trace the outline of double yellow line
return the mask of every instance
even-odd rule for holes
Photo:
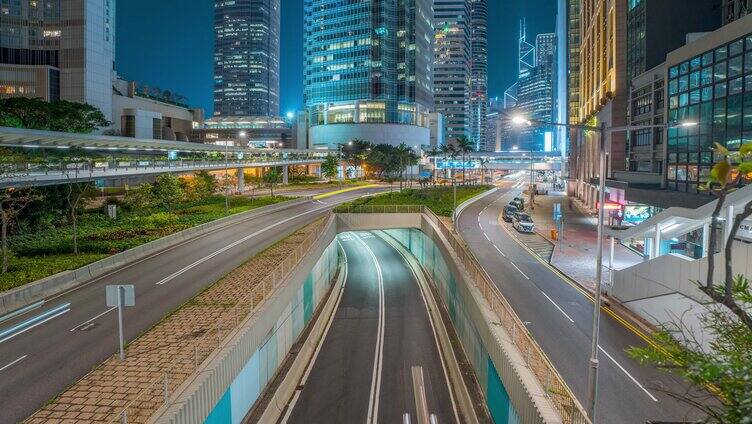
[[[582,287],[574,280],[549,263],[545,261],[538,255],[511,233],[505,225],[500,225],[516,243],[523,247],[530,255],[572,287],[579,292],[591,302],[595,305],[595,299],[593,295]],[[669,353],[653,340],[653,338],[606,306],[601,306],[601,310],[611,317],[627,329],[654,348],[666,354]]]

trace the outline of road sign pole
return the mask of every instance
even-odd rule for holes
[[[119,356],[121,361],[125,359],[124,347],[123,326],[123,311],[124,287],[119,285],[117,298],[118,306],[117,304],[118,314],[119,340]]]

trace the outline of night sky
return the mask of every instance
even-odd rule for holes
[[[213,0],[122,0],[117,2],[117,34],[116,69],[122,77],[183,94],[192,106],[204,108],[208,118],[212,112]],[[555,31],[556,0],[488,0],[489,18],[489,95],[501,97],[505,89],[515,81],[517,69],[516,60],[516,47],[519,19],[527,17],[529,40],[533,40],[536,33]],[[302,107],[302,0],[282,0],[281,114]]]

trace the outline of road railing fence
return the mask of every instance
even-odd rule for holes
[[[549,359],[539,346],[517,314],[487,273],[457,234],[452,230],[428,208],[424,208],[423,213],[433,221],[448,241],[465,269],[471,278],[472,282],[481,293],[499,319],[500,326],[504,328],[521,354],[526,364],[536,377],[548,397],[559,413],[564,423],[575,424],[589,424],[590,422],[584,409]]]
[[[318,224],[321,228],[311,232],[283,261],[279,263],[263,279],[246,281],[247,288],[234,305],[222,313],[219,318],[196,325],[198,331],[203,331],[202,335],[182,345],[177,352],[166,352],[170,349],[174,349],[174,345],[163,345],[164,354],[151,350],[143,355],[157,355],[168,358],[166,365],[156,365],[161,368],[157,376],[142,389],[126,399],[126,404],[112,412],[107,419],[107,423],[146,423],[155,411],[162,406],[168,404],[170,397],[179,386],[196,371],[200,369],[202,363],[218,348],[226,344],[226,340],[239,328],[240,323],[259,309],[276,289],[286,281],[295,268],[307,254],[319,237],[325,236],[325,232],[319,230],[328,226],[328,221],[334,218],[330,213],[325,219]],[[138,354],[129,357],[125,360],[138,361]]]
[[[422,213],[424,207],[421,205],[374,205],[367,204],[363,205],[343,205],[334,209],[334,213]]]
[[[457,234],[429,208],[421,205],[366,205],[355,206],[344,205],[334,210],[339,213],[422,213],[434,223],[451,246],[475,287],[482,293],[484,298],[499,320],[500,326],[504,328],[513,343],[521,354],[527,366],[535,376],[561,417],[563,422],[569,424],[589,424],[590,422],[584,409],[549,359],[539,346],[509,303],[487,273]]]

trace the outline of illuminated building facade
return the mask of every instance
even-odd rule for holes
[[[111,87],[115,45],[115,0],[1,0],[0,5],[0,98],[17,97],[41,98],[47,101],[64,100],[88,103],[100,109],[107,119],[111,119],[112,104]]]
[[[215,34],[214,69],[214,116],[279,116],[279,66],[280,44],[280,0],[215,0],[214,30]]]
[[[580,18],[579,105],[576,122],[594,125],[604,124],[608,127],[618,127],[626,125],[628,88],[626,73],[626,60],[627,0],[582,0],[580,4]],[[575,194],[591,207],[595,207],[597,199],[597,183],[599,176],[599,151],[600,141],[597,133],[576,131],[574,137],[570,137],[571,148],[569,157],[570,181],[570,193]],[[607,165],[607,174],[626,169],[626,135],[622,131],[605,134],[604,145],[609,157]]]
[[[494,146],[485,145],[487,127],[486,122],[488,99],[487,89],[488,81],[487,73],[488,63],[487,28],[487,0],[470,0],[471,14],[471,46],[472,50],[470,108],[470,138],[477,150],[494,151]]]
[[[752,14],[752,0],[722,0],[722,21],[724,25],[734,21],[748,14]]]
[[[472,57],[471,9],[468,0],[434,0],[433,24],[435,29],[434,48],[434,89],[435,111],[442,114],[445,120],[447,141],[452,141],[461,136],[470,136],[470,89],[472,73],[471,63]]]
[[[433,103],[431,38],[433,34],[431,0],[344,2],[340,0],[304,0],[304,100],[309,119],[309,138],[313,148],[331,146],[358,138],[377,143],[406,143],[413,146],[429,143],[429,112]]]

